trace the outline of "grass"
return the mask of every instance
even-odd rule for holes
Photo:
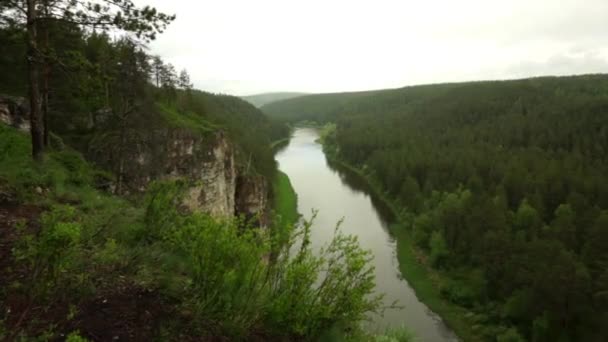
[[[160,111],[162,115],[168,122],[172,126],[192,129],[203,134],[217,130],[217,126],[213,124],[194,112],[188,111],[180,111],[173,106],[162,103],[156,103],[157,107]]]
[[[277,174],[273,182],[273,191],[274,195],[273,202],[273,207],[278,218],[278,219],[282,224],[291,225],[295,224],[298,220],[300,215],[297,210],[297,196],[287,175],[281,171],[277,171]]]
[[[372,191],[375,196],[385,202],[398,219],[398,223],[391,226],[391,230],[397,242],[397,255],[399,263],[400,272],[414,290],[418,299],[428,306],[431,310],[439,315],[462,341],[484,341],[482,335],[472,328],[477,324],[470,319],[470,312],[464,308],[449,302],[442,298],[440,292],[441,284],[448,280],[444,276],[419,260],[425,257],[424,252],[417,248],[408,231],[405,220],[401,216],[402,212],[395,200],[391,199],[372,176],[338,158],[330,148],[324,148],[326,155],[331,161],[339,164],[357,174],[368,182]]]
[[[270,148],[274,151],[275,151],[288,144],[291,138],[292,137],[289,137],[285,138],[274,141],[270,144]]]

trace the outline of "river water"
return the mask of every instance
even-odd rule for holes
[[[288,145],[276,154],[280,170],[286,173],[289,177],[298,197],[298,211],[306,218],[311,218],[313,208],[319,211],[311,229],[311,238],[313,246],[319,247],[331,240],[336,224],[340,219],[344,219],[341,228],[343,232],[358,236],[361,247],[373,251],[376,276],[377,291],[386,294],[385,301],[387,306],[397,300],[400,308],[387,310],[383,316],[375,315],[369,329],[382,332],[388,327],[405,327],[415,335],[417,341],[439,342],[446,341],[457,341],[456,337],[435,313],[418,300],[413,290],[401,276],[396,255],[396,242],[390,233],[389,226],[394,220],[390,212],[381,202],[371,197],[365,182],[358,176],[327,161],[321,146],[314,141],[319,137],[315,129],[307,128],[297,128]]]

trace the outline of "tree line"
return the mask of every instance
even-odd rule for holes
[[[339,158],[362,169],[373,177],[399,205],[416,245],[427,252],[429,264],[447,277],[440,290],[444,298],[471,310],[484,327],[487,340],[493,340],[502,333],[501,327],[514,327],[508,333],[510,340],[553,341],[603,341],[608,335],[608,191],[608,77],[603,74],[578,77],[542,78],[503,82],[484,82],[413,87],[387,91],[326,110],[323,119],[337,122],[335,134],[325,139]]]
[[[284,125],[272,122],[254,107],[235,97],[211,94],[194,90],[190,76],[185,69],[178,72],[176,67],[157,56],[148,53],[146,43],[160,34],[175,17],[161,13],[150,7],[137,8],[130,0],[95,1],[14,1],[2,2],[0,9],[0,38],[6,48],[0,59],[0,72],[4,75],[0,83],[0,93],[29,97],[32,146],[32,153],[35,159],[41,159],[45,150],[59,139],[89,156],[98,155],[110,156],[112,160],[104,159],[101,166],[115,173],[119,184],[127,149],[135,147],[157,128],[171,126],[172,122],[166,118],[168,109],[180,116],[190,115],[195,121],[206,122],[215,129],[222,129],[228,132],[239,148],[238,156],[242,164],[249,164],[251,170],[272,177],[276,167],[269,147],[270,141],[286,135],[288,131]],[[114,38],[109,35],[123,32]]]

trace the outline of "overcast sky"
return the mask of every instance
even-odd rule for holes
[[[176,21],[150,46],[151,52],[160,55],[179,69],[187,68],[197,89],[239,95],[279,91],[324,92],[376,89],[437,82],[491,79],[505,79],[544,75],[561,75],[608,72],[608,0],[330,0],[135,0],[139,4],[150,4],[165,12],[178,15]]]

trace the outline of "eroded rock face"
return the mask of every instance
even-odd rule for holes
[[[232,217],[235,213],[235,201],[237,173],[235,164],[233,147],[221,132],[212,139],[206,140],[209,145],[202,147],[198,145],[204,142],[189,139],[173,141],[173,148],[170,152],[170,177],[183,177],[185,170],[188,177],[195,183],[188,191],[183,205],[193,212],[204,212],[216,217]],[[183,169],[184,165],[189,169]]]
[[[258,222],[265,225],[268,190],[265,179],[261,176],[241,176],[235,161],[235,148],[226,135],[220,131],[203,135],[183,129],[171,129],[155,132],[147,142],[130,147],[128,161],[123,170],[126,191],[144,192],[151,181],[166,179],[185,179],[190,183],[182,204],[184,208],[192,212],[203,212],[219,218],[231,217],[242,214],[249,218],[262,217]]]
[[[238,177],[236,191],[236,215],[243,215],[248,219],[252,219],[262,227],[266,227],[268,224],[268,215],[267,211],[268,207],[268,185],[266,180],[264,177],[257,175],[243,175]]]
[[[29,117],[29,106],[25,98],[13,97],[4,95],[0,95],[0,122],[1,122],[25,132],[29,132],[30,128]]]
[[[215,217],[232,217],[236,215],[244,215],[249,218],[259,217],[259,224],[266,225],[268,188],[265,179],[261,176],[241,176],[235,162],[235,148],[225,134],[220,131],[203,134],[185,129],[156,127],[148,132],[136,142],[129,141],[124,149],[111,146],[89,153],[89,157],[105,167],[110,167],[114,173],[123,175],[120,185],[112,184],[108,188],[116,190],[120,187],[120,193],[144,192],[152,181],[166,179],[185,179],[191,184],[184,199],[183,206],[191,211],[208,213]],[[23,98],[0,95],[0,121],[25,132],[30,132],[28,99]],[[108,121],[111,114],[107,109],[95,112],[89,129]]]

